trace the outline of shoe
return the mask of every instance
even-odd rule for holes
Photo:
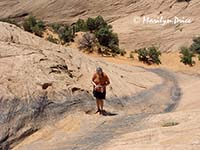
[[[106,116],[107,116],[107,114],[105,110],[101,110],[100,113],[101,115]]]
[[[96,114],[101,112],[99,108],[95,113]]]
[[[99,112],[99,115],[103,115],[103,113],[101,109]]]

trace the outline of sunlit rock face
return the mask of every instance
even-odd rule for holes
[[[87,19],[85,18],[101,15],[113,25],[114,31],[118,33],[119,35],[121,47],[130,50],[134,50],[138,48],[154,45],[160,47],[161,51],[178,51],[181,46],[187,46],[191,44],[193,37],[197,36],[200,31],[199,27],[200,23],[199,10],[200,5],[198,0],[192,0],[189,2],[178,2],[175,0],[142,0],[144,1],[136,0],[125,0],[121,1],[115,0],[106,0],[108,1],[100,0],[96,1],[80,0],[68,0],[67,2],[64,0],[56,0],[48,1],[50,0],[30,1],[22,1],[18,2],[10,0],[2,0],[0,4],[0,16],[3,18],[11,17],[20,18],[26,17],[28,15],[33,15],[41,19],[50,23],[55,22],[61,22],[72,23],[76,21],[80,18]],[[148,19],[151,20],[161,20],[156,23],[151,21],[144,21]],[[170,20],[173,22],[164,24],[163,20]],[[186,22],[191,19],[192,23]]]

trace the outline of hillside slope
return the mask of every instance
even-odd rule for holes
[[[176,110],[170,113],[150,116],[143,120],[143,125],[146,126],[146,129],[134,132],[128,132],[120,136],[116,136],[110,141],[104,145],[100,147],[100,149],[113,150],[119,150],[123,149],[130,150],[139,150],[144,149],[153,150],[157,149],[158,150],[180,150],[184,149],[191,150],[200,150],[200,123],[199,118],[200,114],[199,107],[200,106],[199,99],[200,95],[198,89],[200,86],[199,76],[195,76],[179,75],[179,84],[183,94],[179,105]],[[169,125],[171,121],[179,124],[175,126],[168,126],[164,127],[162,126],[168,123]]]
[[[66,113],[79,111],[84,112],[94,112],[95,102],[92,96],[92,91],[91,78],[97,66],[101,66],[111,78],[112,86],[109,87],[108,92],[108,99],[115,109],[123,109],[123,107],[127,102],[122,100],[125,96],[127,101],[135,94],[142,91],[150,88],[157,84],[161,83],[163,79],[154,73],[142,68],[125,65],[116,65],[111,63],[105,62],[100,59],[94,59],[82,54],[76,49],[67,48],[48,42],[41,38],[35,36],[13,25],[1,22],[0,25],[0,94],[0,148],[7,149],[5,148],[20,141],[20,140],[36,131],[49,120],[59,119],[61,117]]]
[[[0,3],[0,14],[1,18],[12,17],[20,18],[25,16],[31,14],[35,16],[48,22],[64,22],[71,23],[75,22],[79,18],[87,18],[93,16],[101,15],[111,22],[114,28],[114,31],[119,34],[121,46],[129,50],[134,50],[134,49],[154,44],[160,47],[162,51],[177,51],[181,46],[190,44],[193,37],[199,35],[200,31],[199,27],[200,23],[199,12],[200,12],[199,8],[200,4],[198,0],[191,0],[189,3],[185,2],[176,2],[176,0],[130,0],[118,1],[116,0],[112,1],[110,0],[106,1],[100,0],[96,1],[80,0],[52,0],[28,1],[24,1],[2,0]],[[192,20],[192,24],[171,24],[163,26],[156,24],[151,25],[143,24],[142,21],[144,16],[146,17],[150,17],[153,19],[160,19],[161,16],[165,19],[172,19],[176,16],[180,19],[187,18]],[[135,22],[135,18],[140,20]]]

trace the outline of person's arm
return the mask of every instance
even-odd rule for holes
[[[110,83],[109,77],[106,75],[106,85],[104,86],[108,86]]]
[[[92,84],[96,87],[97,86],[94,81],[96,78],[96,74],[94,74],[92,78]]]

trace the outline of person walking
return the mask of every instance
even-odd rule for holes
[[[107,87],[110,83],[110,81],[107,75],[104,73],[102,68],[101,67],[97,67],[96,69],[96,73],[94,74],[92,78],[93,90],[93,94],[96,99],[97,111],[96,113],[103,114],[104,110],[103,109],[104,105],[104,101],[106,97],[106,85]]]

